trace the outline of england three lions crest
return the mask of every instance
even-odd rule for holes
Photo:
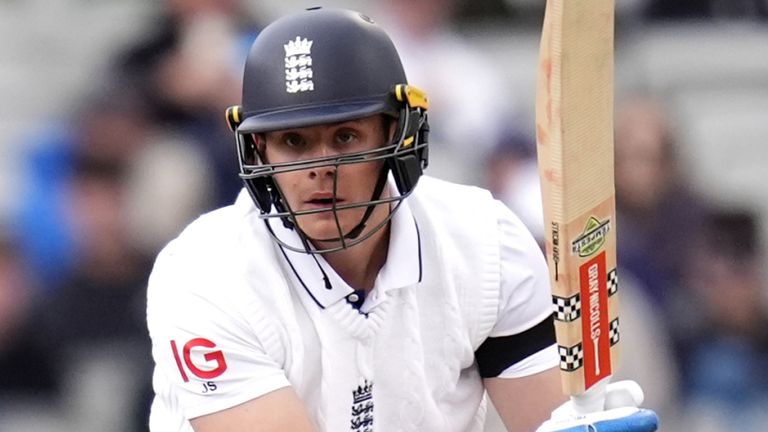
[[[314,90],[312,64],[311,49],[313,41],[298,36],[284,45],[285,53],[285,66],[286,90],[289,94]]]
[[[372,392],[374,384],[366,379],[353,392],[353,402],[351,412],[350,430],[354,432],[372,432],[374,419],[374,405]]]

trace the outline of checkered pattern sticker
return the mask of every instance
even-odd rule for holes
[[[609,339],[612,346],[618,343],[620,339],[619,328],[619,317],[610,322],[609,327]]]
[[[579,318],[581,313],[581,305],[580,294],[577,293],[573,296],[567,298],[552,295],[555,319],[559,321],[570,322]]]
[[[582,344],[581,342],[571,347],[558,346],[558,349],[560,357],[560,368],[565,371],[572,372],[583,366],[584,356]]]
[[[616,269],[613,269],[609,271],[607,276],[608,280],[608,290],[609,296],[611,296],[618,292],[618,279]]]

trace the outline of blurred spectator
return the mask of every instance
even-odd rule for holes
[[[112,426],[127,422],[125,412],[132,409],[139,388],[148,381],[151,361],[145,325],[145,287],[151,264],[150,258],[142,255],[133,246],[126,223],[126,176],[130,165],[81,154],[75,160],[68,212],[79,247],[73,271],[59,281],[59,287],[51,294],[41,300],[37,322],[38,331],[52,360],[57,364],[61,386],[65,388],[67,403],[77,405],[76,401],[93,398],[107,388],[110,382],[119,380],[120,395],[109,395],[109,403],[100,400],[99,415],[109,414]],[[77,419],[85,430],[103,430],[93,418],[97,414],[85,411],[86,416]],[[104,376],[101,371],[107,365],[115,370]],[[72,406],[69,411],[80,412],[80,406]],[[98,390],[83,394],[85,388]]]
[[[153,256],[173,238],[191,221],[211,207],[213,191],[213,174],[204,153],[198,148],[190,146],[183,136],[156,132],[148,140],[146,147],[133,160],[127,178],[127,202],[124,207],[127,227],[133,245],[148,256]]]
[[[510,129],[502,134],[497,144],[489,153],[486,163],[486,174],[485,185],[495,197],[505,203],[523,222],[543,248],[544,226],[542,201],[535,144],[534,139],[517,129]]]
[[[379,3],[384,9],[375,15],[387,29],[401,56],[409,82],[426,91],[430,99],[430,120],[434,126],[430,134],[430,139],[436,151],[430,153],[430,175],[460,182],[478,184],[484,180],[482,166],[490,150],[497,141],[504,120],[511,117],[507,114],[516,108],[514,100],[499,93],[505,88],[495,64],[481,54],[451,27],[452,19],[457,6],[457,0],[393,0]]]
[[[115,73],[119,80],[136,87],[149,106],[148,117],[167,133],[178,136],[189,145],[202,151],[213,170],[213,207],[230,204],[242,186],[234,153],[234,140],[223,119],[224,109],[240,102],[241,71],[249,45],[257,33],[257,25],[240,0],[164,0],[162,13],[146,36],[127,47],[115,57]]]
[[[693,253],[693,244],[690,239],[695,238],[704,216],[706,204],[691,191],[687,179],[678,163],[678,152],[669,117],[661,102],[650,97],[640,95],[626,99],[618,106],[615,122],[615,172],[617,207],[617,226],[619,262],[639,280],[640,284],[646,288],[651,301],[658,305],[664,305],[665,296],[681,285],[685,259]]]
[[[684,401],[687,407],[686,416],[689,423],[687,430],[708,431],[727,429],[747,432],[764,430],[768,415],[764,410],[768,399],[768,377],[764,373],[768,365],[768,312],[765,295],[767,287],[763,268],[765,256],[759,236],[759,228],[754,215],[747,211],[725,210],[712,213],[705,221],[703,232],[696,245],[688,272],[689,289],[677,297],[677,337],[684,381]]]
[[[55,362],[49,357],[47,348],[34,337],[31,326],[33,319],[32,309],[34,304],[33,293],[26,269],[12,240],[6,236],[4,232],[0,232],[0,371],[0,419],[5,410],[17,408],[12,405],[26,399],[45,400],[52,398],[57,390],[55,376]]]
[[[75,175],[75,162],[79,155],[87,155],[90,159],[116,164],[128,164],[144,147],[148,131],[144,109],[139,99],[133,94],[116,87],[106,89],[97,89],[92,96],[84,98],[80,107],[75,110],[71,121],[51,125],[28,139],[33,143],[23,162],[23,182],[25,189],[15,225],[23,255],[43,292],[51,291],[58,280],[67,275],[75,264],[80,248],[69,209],[72,196],[72,185]]]
[[[112,161],[104,161],[88,156],[80,156],[76,161],[69,211],[75,236],[78,240],[80,250],[72,273],[60,281],[61,286],[45,301],[47,309],[42,319],[49,324],[48,329],[56,334],[49,342],[66,347],[71,347],[79,342],[95,342],[123,338],[144,338],[142,291],[148,276],[149,260],[139,255],[127,235],[125,215],[126,166]]]

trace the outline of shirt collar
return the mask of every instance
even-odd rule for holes
[[[421,241],[417,223],[408,204],[408,199],[403,199],[390,220],[390,235],[387,259],[376,279],[374,289],[380,299],[386,291],[414,285],[421,281],[422,275]],[[321,308],[327,307],[345,298],[355,291],[335,271],[322,256],[292,251],[280,246],[276,245],[284,259],[288,272],[292,273],[299,285],[304,288]],[[290,246],[302,247],[300,239],[294,230],[285,228],[281,220],[277,218],[266,219],[276,235]]]
[[[418,226],[406,198],[400,202],[400,207],[393,216],[391,221],[389,247],[386,262],[380,271],[375,283],[376,288],[382,293],[388,290],[407,287],[421,282],[422,274],[421,240]]]

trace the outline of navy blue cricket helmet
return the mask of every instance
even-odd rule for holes
[[[281,218],[286,226],[297,230],[304,243],[303,251],[314,253],[330,252],[352,246],[367,238],[386,223],[398,206],[394,205],[387,220],[364,235],[360,235],[374,206],[385,203],[399,202],[411,193],[427,164],[428,123],[426,113],[428,106],[426,95],[418,89],[408,85],[400,58],[390,38],[372,19],[360,13],[338,9],[313,8],[278,19],[266,27],[253,43],[245,65],[243,80],[242,105],[227,109],[227,119],[236,136],[241,178],[264,219]],[[274,174],[328,165],[337,166],[352,163],[365,163],[378,160],[386,161],[370,201],[329,208],[333,212],[354,207],[367,207],[365,215],[357,226],[348,232],[338,232],[339,247],[318,250],[296,224],[296,217],[304,213],[291,209],[273,179]],[[388,116],[397,121],[393,140],[374,150],[285,163],[268,164],[258,152],[254,137],[265,132],[348,121],[379,114]],[[382,192],[390,171],[397,189],[383,198]],[[286,248],[297,250],[276,237],[270,228],[274,238]]]

